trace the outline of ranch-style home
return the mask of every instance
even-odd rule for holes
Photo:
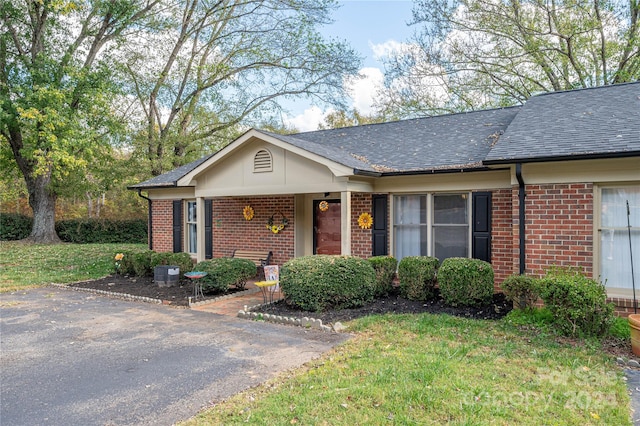
[[[252,129],[216,153],[131,187],[150,200],[150,247],[157,251],[189,252],[195,260],[231,256],[236,249],[272,251],[271,263],[280,264],[294,257],[315,254],[340,254],[364,257],[390,254],[399,259],[413,255],[430,255],[441,259],[454,256],[474,257],[492,262],[497,286],[511,273],[543,274],[550,266],[577,266],[605,283],[609,295],[621,312],[632,311],[632,254],[636,286],[640,286],[640,82],[538,95],[520,106],[286,135]]]

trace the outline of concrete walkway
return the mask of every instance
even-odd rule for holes
[[[264,303],[264,297],[261,290],[252,282],[248,282],[246,286],[247,291],[241,294],[235,295],[218,299],[193,306],[191,309],[198,311],[231,316],[237,316],[239,310],[244,310],[245,306],[249,307],[258,305]],[[278,300],[281,296],[280,291],[274,293],[273,300]]]

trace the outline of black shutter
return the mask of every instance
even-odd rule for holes
[[[183,214],[182,205],[182,200],[174,200],[173,203],[173,253],[179,253],[183,251],[182,246],[183,239],[182,236],[182,225],[183,227],[182,218]]]
[[[205,230],[205,259],[212,259],[213,255],[212,220],[213,218],[212,200],[208,199],[209,200],[204,200],[204,211],[205,215],[204,219],[205,227],[204,232]]]
[[[473,211],[472,242],[472,257],[478,259],[491,262],[491,213],[492,205],[491,192],[477,192],[472,194]]]
[[[388,215],[387,211],[388,199],[387,195],[373,195],[372,200],[373,228],[372,226],[372,256],[388,255]]]

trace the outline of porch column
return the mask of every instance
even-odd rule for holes
[[[341,255],[351,255],[351,191],[345,191],[341,193]]]
[[[196,197],[196,201],[197,215],[196,220],[197,240],[196,244],[197,254],[197,262],[205,261],[205,207],[204,198],[200,197]]]

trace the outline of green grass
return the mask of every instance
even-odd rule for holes
[[[593,344],[577,345],[573,342],[564,343],[551,335],[533,329],[525,330],[506,321],[493,322],[461,319],[444,315],[379,316],[360,319],[350,324],[356,337],[307,367],[235,396],[187,421],[185,425],[237,424],[302,425],[353,425],[376,424],[411,425],[445,424],[460,425],[587,425],[591,424],[630,425],[629,399],[621,370]]]
[[[113,272],[115,253],[125,250],[145,250],[147,245],[135,244],[70,244],[42,245],[2,241],[0,245],[0,291],[10,291],[22,288],[53,283],[68,283],[105,276]]]

